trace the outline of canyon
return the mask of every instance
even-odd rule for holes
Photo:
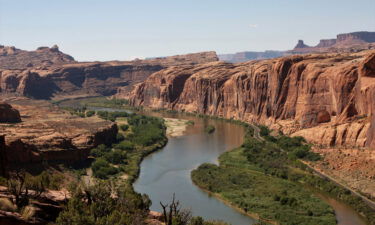
[[[372,36],[373,32],[339,35],[333,40],[323,40],[315,47],[309,47],[300,40],[295,52],[275,58],[261,60],[262,53],[252,55],[260,59],[236,64],[220,61],[215,52],[206,52],[142,60],[98,62],[76,62],[73,57],[59,51],[57,46],[39,48],[35,51],[26,51],[0,45],[0,96],[5,103],[0,103],[0,143],[3,162],[2,171],[19,163],[30,164],[51,161],[69,162],[86,159],[90,149],[102,143],[111,142],[117,134],[116,124],[96,118],[81,118],[60,110],[46,100],[60,101],[66,99],[96,96],[112,96],[119,99],[128,99],[131,105],[165,109],[209,115],[247,122],[266,125],[275,130],[293,136],[303,136],[308,141],[315,144],[313,149],[326,157],[323,161],[313,166],[340,179],[346,183],[356,184],[356,188],[375,197],[374,171],[375,155],[372,150],[375,146],[375,53]],[[304,49],[301,54],[296,55],[300,49]]]
[[[364,192],[374,197],[375,189],[373,182],[375,167],[375,153],[364,149],[374,149],[374,139],[375,55],[374,49],[355,53],[324,53],[289,56],[275,59],[252,61],[235,64],[220,62],[213,62],[204,64],[187,66],[174,66],[153,74],[143,82],[135,86],[133,91],[124,95],[118,94],[117,97],[128,99],[133,106],[143,106],[203,114],[265,125],[291,136],[302,136],[308,141],[315,144],[315,151],[327,156],[321,165],[316,166],[335,173],[343,181],[352,182],[354,177],[362,182],[354,182],[368,188]],[[336,159],[343,157],[342,152],[348,151],[352,154],[345,154],[345,160],[350,162],[338,167]],[[366,167],[358,166],[362,164],[368,165]],[[332,152],[332,148],[337,150]]]
[[[80,97],[110,95],[117,93],[118,89],[127,90],[134,84],[142,81],[153,73],[161,70],[173,65],[188,65],[214,61],[218,60],[215,52],[206,52],[145,60],[121,61],[99,62],[75,62],[72,57],[65,55],[59,51],[57,46],[50,48],[42,47],[35,51],[29,51],[18,50],[13,47],[3,47],[3,57],[0,50],[0,93],[4,94],[20,96],[25,96],[36,99],[58,99]],[[46,63],[46,58],[53,59]],[[27,65],[26,62],[32,62]]]

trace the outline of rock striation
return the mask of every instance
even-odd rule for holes
[[[15,109],[10,105],[6,103],[2,102],[0,102],[0,123],[14,123],[21,122],[21,118],[18,110]]]
[[[373,65],[375,61],[375,51],[364,51],[359,53],[298,55],[274,59],[235,64],[220,62],[215,62],[198,65],[189,65],[170,67],[153,74],[145,81],[137,85],[131,94],[117,97],[128,98],[133,106],[145,106],[155,108],[162,108],[199,113],[252,122],[266,124],[287,134],[304,136],[308,141],[327,146],[370,146],[375,147],[374,137],[375,133],[374,107],[375,97],[375,83]]]
[[[116,61],[106,62],[71,63],[59,64],[53,64],[45,66],[39,66],[22,69],[3,69],[0,64],[0,93],[7,94],[13,94],[38,99],[64,98],[69,97],[106,96],[115,94],[120,87],[124,91],[128,90],[132,85],[144,80],[151,74],[173,65],[189,65],[214,61],[218,60],[215,52],[198,53],[145,60],[137,60],[125,62]],[[51,49],[43,49],[36,51],[51,51]]]

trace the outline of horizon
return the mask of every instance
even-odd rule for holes
[[[305,3],[296,0],[280,1],[270,0],[266,2],[239,0],[232,2],[210,0],[203,2],[195,0],[187,2],[178,2],[167,0],[158,3],[154,2],[140,1],[136,2],[129,0],[124,1],[112,0],[104,2],[84,0],[78,1],[69,0],[62,2],[52,2],[45,0],[30,1],[22,0],[9,1],[0,0],[0,44],[26,50],[34,50],[41,46],[49,46],[58,45],[61,51],[72,56],[78,61],[97,61],[128,60],[139,58],[161,57],[207,51],[214,51],[218,54],[229,54],[238,52],[271,50],[278,51],[290,50],[295,46],[298,40],[304,40],[305,44],[312,46],[318,44],[319,40],[336,38],[336,34],[363,31],[375,31],[375,15],[372,10],[375,6],[375,1],[367,0],[358,0],[354,6],[352,1],[340,1],[336,0],[327,2],[321,0]]]

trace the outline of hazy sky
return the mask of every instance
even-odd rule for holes
[[[316,45],[321,38],[333,38],[339,33],[365,30],[370,31],[375,31],[375,0],[235,0],[94,0],[0,0],[0,44],[7,45],[12,45],[22,49],[33,50],[40,46],[50,46],[57,44],[61,50],[73,56],[78,60],[110,60],[114,59],[123,60],[139,57],[163,56],[211,50],[215,50],[219,53],[230,53],[249,50],[284,50],[293,48],[298,39],[304,39],[306,44]]]

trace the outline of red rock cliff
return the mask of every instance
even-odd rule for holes
[[[218,60],[215,52],[204,52],[199,53],[144,60],[136,60],[125,62],[116,61],[108,62],[69,63],[61,64],[53,64],[45,66],[31,66],[30,68],[12,69],[4,69],[10,66],[6,63],[3,64],[0,57],[0,93],[13,94],[39,99],[44,99],[72,97],[81,97],[102,95],[106,96],[116,94],[118,89],[126,92],[131,86],[144,80],[151,74],[173,65],[188,65],[200,63],[204,63]],[[38,51],[45,52],[50,52],[50,49],[44,50],[43,49],[35,52],[38,56]],[[6,55],[4,61],[10,57],[14,55]]]
[[[171,67],[153,74],[144,82],[136,86],[129,98],[132,104],[137,106],[141,105],[156,108],[165,108],[184,111],[201,113],[246,121],[263,123],[293,135],[302,135],[310,141],[329,146],[337,145],[356,146],[374,145],[373,137],[375,133],[375,122],[372,116],[375,109],[375,82],[374,75],[375,52],[365,51],[357,54],[319,54],[299,56],[293,56],[270,60],[254,61],[238,64],[232,64],[220,62],[209,63],[201,65]]]

